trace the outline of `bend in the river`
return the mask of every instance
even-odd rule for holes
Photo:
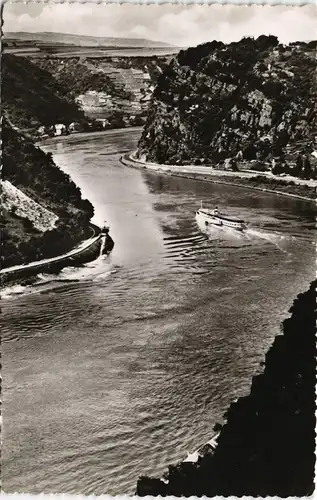
[[[77,268],[67,268],[57,275],[39,274],[35,284],[8,288],[3,301],[2,328],[4,418],[6,423],[2,459],[2,482],[6,492],[114,494],[133,493],[139,474],[160,476],[169,463],[176,463],[211,437],[213,427],[233,400],[249,391],[250,383],[297,293],[306,289],[315,272],[315,208],[306,202],[238,188],[164,176],[125,167],[118,161],[122,154],[135,148],[139,131],[128,129],[99,134],[70,136],[47,144],[58,164],[69,173],[95,207],[97,224],[108,222],[116,245],[111,255]],[[207,205],[216,205],[249,221],[251,227],[243,234],[230,230],[205,230],[194,217],[201,200]]]

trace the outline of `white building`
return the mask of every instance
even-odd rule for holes
[[[66,126],[63,124],[55,124],[55,135],[58,136],[63,135],[66,131]]]

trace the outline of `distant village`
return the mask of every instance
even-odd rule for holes
[[[38,137],[43,139],[56,136],[65,136],[76,133],[100,131],[104,130],[137,126],[142,126],[145,122],[145,118],[138,115],[133,115],[125,116],[118,112],[111,118],[98,118],[88,121],[74,122],[67,124],[60,123],[47,126],[43,125],[37,129],[36,134]]]
[[[89,132],[144,125],[148,106],[154,87],[149,81],[150,75],[138,72],[148,77],[142,88],[132,88],[130,98],[125,98],[115,97],[105,92],[90,90],[76,97],[75,100],[78,105],[84,112],[87,119],[77,122],[73,122],[69,124],[63,123],[59,123],[49,126],[42,125],[37,130],[37,136],[42,139],[49,137],[66,135],[83,132]]]

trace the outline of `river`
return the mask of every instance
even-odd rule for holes
[[[46,142],[45,148],[53,153],[55,161],[69,173],[95,207],[95,223],[109,222],[115,246],[111,255],[79,268],[66,268],[57,276],[40,274],[33,285],[14,285],[4,290],[1,319],[2,333],[4,424],[2,462],[2,481],[5,492],[110,494],[134,493],[139,474],[160,476],[168,464],[177,462],[213,436],[212,428],[235,398],[248,393],[251,381],[275,336],[280,333],[280,325],[298,292],[304,291],[315,275],[315,207],[304,201],[239,188],[159,175],[126,167],[119,162],[120,154],[135,147],[140,131],[127,129],[87,135],[76,135]],[[250,221],[245,234],[223,229],[207,230],[198,225],[194,214],[201,201],[221,207]]]

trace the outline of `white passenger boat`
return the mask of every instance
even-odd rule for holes
[[[206,226],[210,225],[223,226],[233,228],[241,231],[247,228],[247,223],[243,220],[239,218],[229,216],[219,211],[217,207],[215,209],[211,210],[203,208],[201,201],[201,207],[196,213],[196,215],[203,219]]]

